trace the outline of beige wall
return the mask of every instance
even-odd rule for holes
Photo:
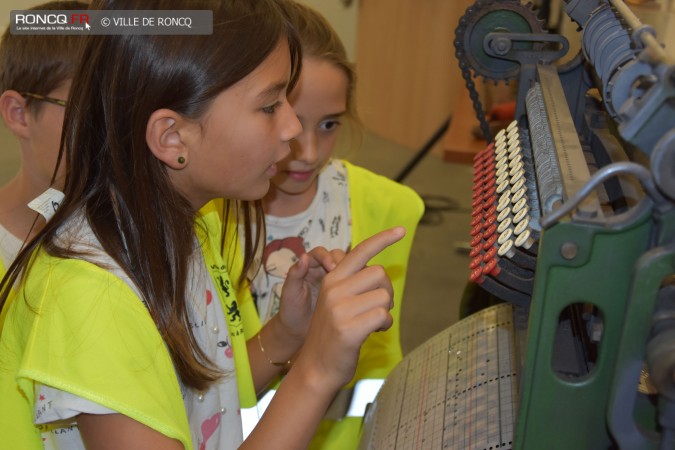
[[[42,3],[44,2],[40,0],[0,0],[0,28],[4,33],[4,29],[8,26],[10,13],[13,10],[17,10],[26,9]]]
[[[17,9],[12,5],[19,4],[23,4],[15,1],[7,0],[0,0],[0,29],[4,31],[7,26],[9,22],[9,17],[11,9]]]
[[[357,49],[357,69],[359,77],[358,94],[359,109],[366,126],[375,133],[398,144],[414,149],[420,148],[451,113],[459,89],[465,89],[454,53],[454,33],[458,20],[472,0],[425,0],[421,2],[413,0],[362,0],[360,4]]]

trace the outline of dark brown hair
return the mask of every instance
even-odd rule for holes
[[[186,300],[189,266],[194,250],[195,211],[170,182],[166,168],[148,149],[145,133],[150,114],[161,108],[170,109],[189,119],[198,120],[207,110],[216,96],[252,72],[276,47],[280,39],[287,38],[291,52],[292,86],[300,63],[300,49],[294,32],[287,23],[275,0],[156,0],[151,7],[160,10],[213,10],[213,35],[191,36],[98,35],[89,38],[73,83],[77,88],[71,95],[64,122],[64,143],[67,165],[64,201],[50,222],[17,258],[3,284],[2,300],[7,297],[9,288],[29,262],[31,251],[40,245],[51,255],[64,258],[82,256],[58,246],[56,237],[60,226],[75,214],[83,213],[105,251],[117,262],[138,288],[168,348],[179,376],[186,385],[201,391],[222,375],[200,349],[190,328]],[[92,3],[92,9],[147,9],[147,3],[139,0],[99,0]],[[243,217],[247,243],[260,241],[251,236],[251,203],[245,203]],[[245,265],[250,267],[255,250],[245,246]]]
[[[65,81],[73,77],[79,58],[79,53],[85,37],[77,35],[12,35],[8,26],[3,35],[0,44],[0,93],[10,89],[20,92],[29,92],[45,96],[58,87]],[[52,1],[35,6],[30,10],[88,10],[88,4],[80,1]],[[26,97],[26,104],[34,114],[38,113],[42,103],[31,97]]]

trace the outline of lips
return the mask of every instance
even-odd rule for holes
[[[313,176],[314,170],[309,170],[311,171],[286,171],[288,177],[296,181],[300,182],[304,182],[308,180]]]

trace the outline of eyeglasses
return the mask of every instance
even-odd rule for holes
[[[27,92],[21,92],[20,94],[25,97],[30,97],[40,101],[44,101],[50,103],[64,107],[67,107],[67,102],[64,100],[54,98],[33,93]]]

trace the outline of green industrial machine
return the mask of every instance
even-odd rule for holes
[[[489,146],[475,156],[471,240],[470,280],[505,303],[485,309],[458,322],[406,356],[385,382],[365,417],[361,449],[585,449],[675,449],[675,66],[649,26],[641,23],[621,0],[566,0],[563,9],[579,27],[580,53],[563,64],[557,63],[569,49],[567,38],[546,32],[533,6],[514,0],[479,0],[467,9],[455,32],[456,55]],[[516,118],[492,137],[473,82],[478,78],[517,82]]]

